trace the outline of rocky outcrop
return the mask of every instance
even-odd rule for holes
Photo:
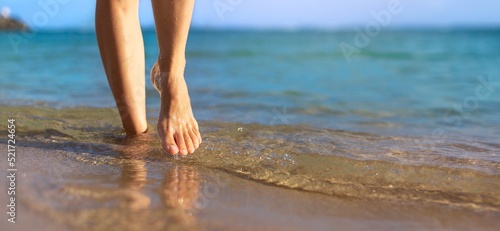
[[[29,27],[27,25],[16,19],[3,17],[0,16],[0,31],[30,31]]]

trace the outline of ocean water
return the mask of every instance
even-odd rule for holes
[[[496,212],[500,210],[500,46],[500,30],[408,31],[386,31],[371,39],[366,47],[358,47],[358,52],[347,57],[341,49],[341,44],[355,45],[356,34],[351,32],[314,32],[197,31],[193,30],[189,36],[186,75],[195,115],[200,122],[205,143],[194,156],[181,160],[187,163],[211,167],[268,184],[331,195],[370,199],[390,199],[435,203]],[[59,149],[76,153],[74,158],[85,163],[120,165],[119,138],[123,136],[101,63],[94,33],[66,32],[39,32],[24,40],[13,40],[13,34],[0,34],[0,118],[15,117],[21,126],[20,135],[33,146],[55,143]],[[142,141],[150,146],[141,150],[149,154],[150,170],[166,158],[154,136]],[[146,57],[146,77],[158,54],[154,31],[144,33]],[[148,81],[147,90],[148,119],[153,128],[159,105],[158,95]]]
[[[371,39],[367,47],[358,48],[360,52],[349,56],[350,63],[340,48],[341,43],[355,45],[355,33],[339,32],[229,32],[193,31],[188,41],[186,78],[188,82],[196,116],[201,120],[214,120],[271,125],[280,124],[305,124],[326,128],[389,133],[430,135],[435,128],[442,128],[448,137],[458,134],[468,137],[472,135],[484,138],[493,138],[499,135],[500,83],[500,53],[499,30],[481,31],[453,31],[449,32],[429,31],[385,32]],[[45,105],[57,108],[80,106],[101,107],[110,107],[114,105],[101,64],[94,33],[63,32],[55,33],[40,32],[21,39],[5,33],[0,34],[0,80],[3,88],[0,94],[0,105]],[[147,75],[158,54],[154,32],[144,32],[146,56]],[[147,93],[147,104],[152,116],[156,115],[159,101],[156,93],[148,80]],[[476,98],[475,89],[484,83],[480,79],[496,82],[479,93],[484,97]]]

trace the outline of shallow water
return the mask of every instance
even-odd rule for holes
[[[365,230],[497,230],[499,213],[491,210],[480,210],[457,206],[418,201],[384,200],[341,197],[279,187],[233,174],[220,169],[209,168],[168,158],[158,162],[146,159],[152,153],[137,152],[137,143],[128,141],[123,144],[113,161],[102,162],[79,158],[82,154],[61,150],[60,146],[47,143],[38,143],[37,147],[18,147],[20,169],[18,179],[18,222],[9,225],[4,219],[0,220],[2,227],[12,230],[198,230]],[[0,194],[0,201],[6,201],[5,194]],[[6,184],[7,179],[1,178],[0,182]],[[0,144],[0,148],[5,149],[5,145]],[[6,164],[3,158],[0,163]]]
[[[409,202],[435,203],[463,207],[481,211],[498,211],[500,207],[500,164],[498,160],[498,144],[483,142],[474,146],[451,140],[446,143],[430,146],[414,146],[422,137],[400,136],[388,136],[366,133],[316,128],[302,125],[279,125],[273,126],[227,122],[200,122],[205,141],[195,155],[178,159],[178,163],[205,167],[221,170],[230,174],[277,186],[343,197],[367,199],[391,199]],[[128,159],[141,159],[154,168],[159,168],[172,158],[162,150],[153,128],[152,133],[132,140],[125,140],[115,110],[107,109],[77,108],[60,110],[28,107],[2,107],[2,111],[8,111],[12,113],[2,113],[0,119],[4,120],[8,117],[16,118],[18,125],[18,137],[23,140],[19,145],[28,147],[51,148],[70,152],[73,159],[92,165],[122,165],[127,163]],[[453,153],[464,153],[460,157]],[[150,124],[155,123],[152,118]]]

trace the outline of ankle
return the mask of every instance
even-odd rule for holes
[[[174,57],[166,58],[162,58],[162,56],[160,56],[157,61],[159,70],[161,74],[167,74],[167,77],[182,76],[183,76],[185,67],[186,65],[186,61],[185,57],[173,58]]]
[[[184,76],[176,77],[171,76],[166,78],[163,82],[162,90],[160,93],[160,97],[163,99],[168,99],[169,101],[178,99],[182,99],[186,97],[187,91],[187,85],[186,87],[183,77]]]
[[[122,121],[123,126],[127,136],[135,136],[147,133],[148,129],[147,122],[145,121],[134,121],[124,120],[126,121]]]

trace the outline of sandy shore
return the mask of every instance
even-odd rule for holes
[[[479,212],[468,209],[429,204],[423,205],[393,201],[376,201],[342,198],[267,185],[235,176],[215,169],[177,164],[174,160],[164,163],[152,162],[133,159],[109,164],[84,161],[76,154],[61,150],[54,146],[48,145],[44,148],[33,148],[19,143],[17,152],[16,205],[16,224],[7,223],[7,214],[3,213],[0,225],[10,230],[108,230],[112,228],[118,230],[317,230],[493,230],[500,225],[500,214],[493,212]],[[6,190],[2,190],[0,201],[7,205],[8,200]],[[7,175],[7,159],[2,157],[1,165]],[[9,184],[4,176],[1,181],[2,188]],[[7,150],[6,145],[1,144],[0,150]]]

